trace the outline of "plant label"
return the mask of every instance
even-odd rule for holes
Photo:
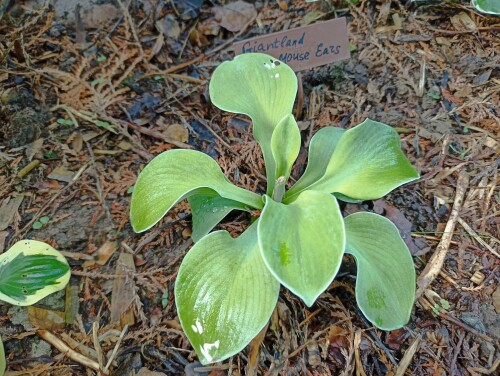
[[[270,55],[287,64],[296,72],[316,67],[349,58],[350,57],[346,19],[342,17],[306,26],[240,41],[233,44],[233,49],[237,55],[248,53],[264,53]]]

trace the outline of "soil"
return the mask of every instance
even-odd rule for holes
[[[63,326],[49,331],[84,357],[106,363],[117,346],[109,374],[114,375],[261,375],[465,375],[496,374],[500,368],[499,231],[498,147],[500,126],[500,44],[498,18],[477,13],[467,1],[307,1],[249,1],[257,15],[232,33],[217,16],[230,1],[177,0],[171,1],[50,1],[54,8],[39,1],[0,1],[0,9],[6,9],[0,22],[0,217],[11,218],[0,230],[0,253],[22,238],[43,240],[66,254],[74,277],[59,299],[39,302],[37,309],[66,317]],[[453,208],[459,177],[467,173],[470,179],[441,274],[416,303],[408,326],[392,332],[377,331],[362,315],[355,303],[356,266],[348,256],[336,280],[310,309],[283,287],[272,321],[260,345],[256,361],[249,361],[250,347],[225,362],[202,368],[178,321],[172,292],[179,264],[191,245],[189,204],[182,202],[151,230],[135,235],[129,223],[129,198],[140,170],[157,154],[175,148],[195,148],[216,159],[227,176],[238,185],[262,193],[265,186],[265,170],[258,146],[252,137],[250,120],[220,111],[210,104],[207,85],[215,66],[232,57],[231,42],[303,25],[305,19],[325,20],[342,16],[347,17],[352,58],[299,73],[302,92],[295,109],[305,142],[292,175],[298,177],[307,163],[307,143],[312,133],[329,124],[349,129],[368,118],[392,125],[400,134],[402,148],[421,175],[420,181],[400,187],[378,201],[342,205],[343,214],[369,210],[385,216],[395,223],[414,257],[417,275],[421,274],[441,242]],[[9,372],[16,375],[87,375],[99,373],[76,359],[63,354],[37,330],[54,323],[33,323],[33,312],[0,303],[0,334],[5,345]],[[234,212],[218,227],[238,235],[248,222],[248,215]],[[115,285],[126,278],[129,302]],[[1,205],[20,194],[19,205]],[[45,216],[50,219],[38,229],[32,225]],[[1,212],[5,206],[16,213]]]

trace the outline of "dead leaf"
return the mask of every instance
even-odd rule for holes
[[[186,127],[180,124],[170,124],[166,130],[162,132],[163,135],[170,139],[177,141],[184,142],[188,142],[189,137],[189,133]]]
[[[47,177],[50,179],[56,180],[64,182],[71,182],[74,176],[74,172],[69,171],[64,168],[60,167],[56,167]]]
[[[454,94],[454,96],[458,98],[466,98],[470,96],[472,92],[472,88],[470,85],[466,85],[458,89]]]
[[[260,351],[260,347],[265,337],[265,335],[269,326],[269,322],[249,344],[250,348],[248,356],[247,369],[246,376],[253,376],[257,374],[256,372],[258,364],[258,356]]]
[[[374,202],[373,210],[378,214],[383,215],[393,222],[398,229],[402,237],[409,249],[412,255],[421,254],[421,252],[427,248],[427,244],[423,239],[419,239],[419,244],[417,245],[411,236],[412,224],[399,209],[383,199],[379,199]]]
[[[253,19],[257,16],[257,12],[253,4],[248,3],[241,0],[231,3],[227,4],[222,7],[214,8],[215,17],[219,22],[221,26],[229,31],[234,32],[239,31]]]
[[[111,4],[100,4],[98,5],[94,4],[88,8],[83,10],[82,18],[83,22],[87,28],[97,28],[101,27],[106,24],[111,22],[115,19],[121,16],[121,12],[118,8]]]
[[[83,137],[83,141],[87,142],[96,137],[100,135],[101,133],[93,131],[89,131],[89,132],[84,133],[82,137]]]
[[[135,317],[133,307],[133,303],[136,295],[134,278],[133,280],[132,276],[135,270],[133,255],[126,253],[121,253],[118,260],[116,268],[116,275],[124,277],[114,279],[112,294],[111,317],[111,322],[115,323],[119,322],[122,328],[127,324],[130,326],[134,325],[135,321]]]
[[[28,162],[29,160],[30,162],[33,158],[41,149],[42,148],[44,139],[43,138],[39,138],[27,146],[25,151]]]
[[[83,146],[83,137],[80,133],[76,133],[76,132],[72,134],[68,140],[71,144],[71,148],[77,153],[78,153],[82,150]]]
[[[117,243],[113,241],[106,241],[105,243],[100,246],[96,253],[97,253],[97,259],[93,260],[85,261],[83,266],[88,267],[96,264],[101,265],[101,266],[106,264],[109,259],[117,249],[118,247]]]
[[[500,314],[500,287],[497,287],[497,288],[493,294],[493,304],[495,308],[495,311]]]
[[[28,315],[30,323],[35,326],[41,329],[52,330],[63,329],[65,326],[65,313],[63,312],[41,308],[33,306],[28,306]]]
[[[477,85],[476,86],[485,84],[489,79],[492,72],[492,69],[488,69],[490,70],[487,70],[481,74],[477,76],[474,77],[473,81],[473,85]]]
[[[0,231],[0,254],[4,252],[5,245],[5,241],[6,241],[8,235],[9,235],[8,231]]]
[[[127,151],[132,149],[132,144],[126,141],[121,141],[116,145],[121,149]]]
[[[324,16],[324,13],[313,11],[309,11],[311,12],[306,13],[304,17],[302,18],[301,22],[301,26],[305,26],[310,24]]]
[[[4,199],[0,207],[0,231],[5,230],[11,223],[14,217],[15,213],[17,213],[19,207],[23,201],[24,195],[20,194],[22,195],[17,195],[12,197],[8,197]]]
[[[409,336],[409,332],[405,329],[399,329],[391,331],[387,334],[385,342],[389,348],[393,349],[394,350],[399,350]]]
[[[182,31],[179,25],[172,14],[168,14],[163,18],[161,20],[157,21],[155,25],[158,30],[166,37],[174,40],[178,40]]]
[[[145,367],[142,367],[136,375],[137,376],[164,376],[167,374],[161,373],[163,372],[151,371]]]
[[[477,26],[467,13],[463,12],[460,13],[450,18],[450,20],[453,25],[457,31],[473,31],[473,32],[477,31]]]
[[[312,340],[314,341],[309,342],[306,346],[308,354],[308,358],[307,362],[309,366],[314,368],[320,366],[322,362],[319,348],[318,343],[316,340]]]

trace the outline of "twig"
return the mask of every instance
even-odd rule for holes
[[[363,367],[360,354],[360,347],[361,337],[362,331],[358,329],[355,333],[354,338],[355,361],[356,367],[356,376],[366,376],[366,374],[363,368]]]
[[[490,343],[498,345],[499,342],[485,334],[480,332],[466,324],[454,317],[449,315],[446,313],[440,310],[436,315],[452,323],[469,332],[474,335],[479,337]],[[418,301],[422,304],[422,307],[429,311],[435,312],[434,309],[434,305],[430,303],[426,298],[422,298]]]
[[[98,335],[99,328],[99,324],[98,320],[97,320],[93,322],[92,329],[92,336],[94,347],[97,353],[97,358],[99,365],[99,369],[103,371],[104,361],[104,357],[102,349],[99,342]],[[98,317],[99,319],[99,314]]]
[[[113,227],[114,228],[115,226],[108,206],[105,199],[101,185],[98,171],[94,154],[89,142],[85,142],[88,151],[91,158],[91,162],[93,167],[94,177],[96,181],[96,186],[99,200],[106,214],[106,217]]]
[[[469,176],[465,173],[461,173],[458,178],[455,199],[451,214],[445,228],[444,233],[438,246],[435,252],[429,261],[424,270],[417,279],[417,284],[418,288],[416,294],[416,299],[420,298],[424,292],[437,276],[441,270],[450,245],[452,237],[463,201],[469,182]]]
[[[452,375],[459,374],[460,374],[456,368],[456,364],[459,353],[462,346],[463,341],[465,337],[465,331],[461,331],[459,335],[459,340],[454,350],[454,352],[450,367],[450,371]]]
[[[402,359],[397,367],[395,374],[395,376],[403,376],[405,372],[410,364],[413,357],[419,346],[421,339],[421,337],[416,337],[410,346],[405,353]]]
[[[37,333],[41,338],[55,347],[62,353],[68,357],[76,362],[92,369],[99,372],[99,364],[95,361],[86,357],[72,349],[64,342],[53,334],[47,330],[38,330]]]
[[[478,235],[463,219],[459,217],[458,221],[471,237],[473,237],[479,244],[483,246],[496,256],[500,258],[500,254],[497,252]]]
[[[104,368],[104,372],[108,373],[109,368],[111,365],[116,356],[119,349],[121,343],[124,337],[127,332],[128,328],[128,324],[126,324],[123,329],[117,342],[116,343],[112,353],[108,360],[108,361],[105,367]]]
[[[20,170],[18,174],[17,173],[18,178],[22,178],[25,176],[35,168],[39,166],[41,162],[39,160],[35,159],[27,165],[22,169]]]

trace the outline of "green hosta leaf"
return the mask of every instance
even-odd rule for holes
[[[0,376],[3,376],[5,372],[6,368],[6,363],[5,352],[2,340],[0,336]]]
[[[354,200],[370,200],[379,198],[399,186],[410,181],[417,179],[419,175],[409,162],[401,150],[399,137],[396,131],[387,125],[367,119],[361,124],[345,132],[339,141],[326,170],[322,178],[308,188],[314,190],[332,193],[340,193]],[[292,200],[294,195],[290,195],[285,202]]]
[[[258,225],[258,234],[261,251],[266,264],[273,274],[281,283],[304,301],[310,307],[317,298],[329,285],[333,281],[341,262],[344,250],[345,241],[344,224],[336,199],[328,193],[309,191],[305,191],[290,205],[281,204],[268,197]]]
[[[193,241],[197,242],[206,235],[227,215],[234,209],[243,210],[249,210],[248,206],[237,201],[224,198],[214,192],[212,193],[194,195],[188,198],[192,213],[192,224],[193,222],[192,237]]]
[[[4,254],[0,255],[0,300],[16,305],[24,306],[33,304],[48,295],[64,288],[68,282],[70,277],[70,271],[68,263],[62,254],[50,246],[42,242],[31,240],[23,240],[16,243]]]
[[[345,252],[351,254],[356,258],[358,269],[356,288],[356,297],[359,307],[367,318],[379,328],[385,330],[391,330],[402,327],[408,322],[415,297],[415,271],[413,261],[407,246],[401,238],[395,225],[387,219],[376,214],[362,212],[364,213],[355,213],[345,218],[345,226],[347,243]]]
[[[277,302],[279,291],[279,283],[271,274],[262,260],[257,241],[256,222],[238,238],[232,238],[227,231],[218,231],[208,235],[195,244],[185,257],[179,270],[175,286],[175,294],[177,310],[183,329],[198,355],[202,364],[223,360],[241,351],[260,331],[268,321]]]
[[[268,185],[268,195],[272,192],[276,178],[275,173],[275,164],[271,149],[271,139],[274,129],[285,116],[291,114],[297,90],[297,79],[292,69],[285,64],[268,55],[257,53],[238,55],[233,61],[223,62],[214,72],[209,86],[210,96],[213,103],[222,110],[249,115],[253,122],[253,132],[262,149],[266,165]]]
[[[328,164],[339,141],[345,130],[340,128],[332,127],[325,127],[315,133],[310,142],[308,156],[308,162],[304,173],[285,195],[287,197],[299,193],[317,181],[325,174]]]
[[[260,209],[263,205],[261,197],[254,193],[235,186],[226,178],[215,161],[207,155],[197,151],[189,150],[171,150],[161,154],[152,160],[144,169],[139,176],[135,185],[131,201],[131,224],[136,232],[141,232],[147,230],[159,221],[174,204],[194,194],[212,194],[215,190],[220,196],[234,200],[255,208]]]
[[[496,15],[500,15],[500,1],[498,0],[472,0],[472,3],[475,8],[479,11],[484,13]]]
[[[283,118],[276,127],[272,135],[271,142],[271,146],[273,157],[276,163],[276,170],[275,177],[278,178],[282,176],[285,178],[285,182],[288,180],[291,169],[299,153],[301,141],[300,131],[294,118],[291,114]]]

